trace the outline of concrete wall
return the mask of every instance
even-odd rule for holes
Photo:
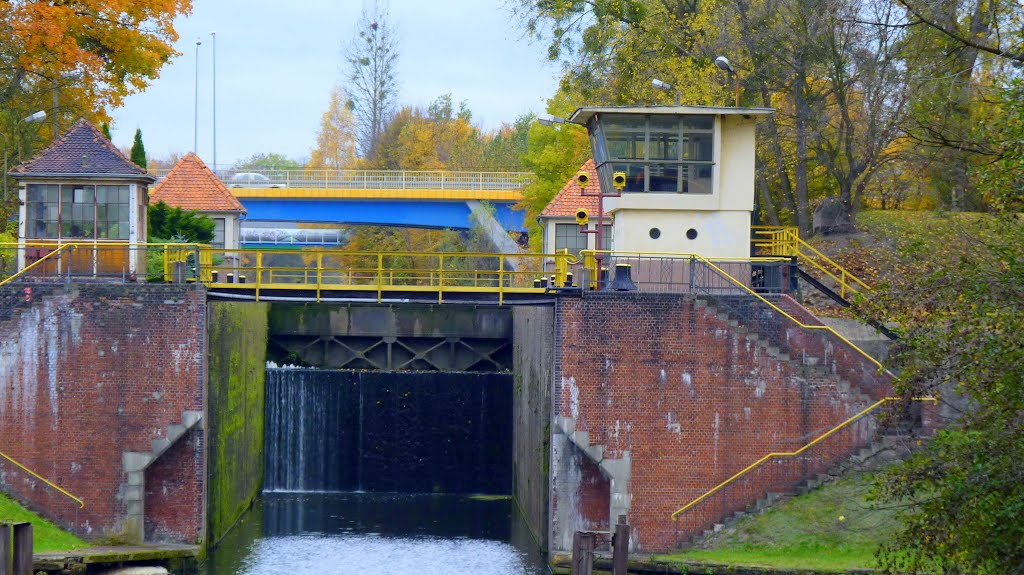
[[[550,394],[553,371],[554,349],[554,309],[550,306],[513,307],[513,345],[514,349],[513,402],[513,497],[537,545],[542,548],[547,547],[548,491],[548,479],[550,463]]]
[[[269,304],[246,302],[209,302],[210,373],[209,390],[209,484],[208,507],[210,544],[216,544],[248,509],[261,490],[263,478],[265,371]]]
[[[877,377],[865,382],[869,390],[851,390],[835,375],[870,371],[842,350],[816,348],[821,338],[803,340],[783,325],[774,326],[777,336],[791,339],[791,359],[769,349],[763,339],[750,339],[727,318],[684,295],[632,294],[593,294],[582,298],[559,298],[555,313],[556,353],[553,396],[550,551],[568,552],[576,529],[605,529],[620,514],[627,515],[631,528],[631,547],[644,552],[668,551],[732,513],[746,508],[769,491],[787,491],[808,476],[822,472],[869,443],[874,427],[866,420],[840,432],[795,463],[770,466],[673,521],[670,514],[770,451],[797,449],[866,406],[867,395],[884,392],[885,381]],[[818,353],[819,365],[837,365],[833,370],[805,367],[811,353]]]
[[[206,374],[205,294],[193,287],[142,285],[0,287],[0,450],[85,501],[82,509],[44,484],[4,461],[0,461],[0,488],[59,525],[90,539],[112,537],[128,541],[148,540],[195,543],[205,540],[205,433],[202,428]]]

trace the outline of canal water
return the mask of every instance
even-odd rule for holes
[[[541,554],[510,500],[459,495],[420,495],[369,493],[267,493],[211,553],[200,571],[200,575],[283,575],[287,574],[428,575],[540,575],[548,573]]]

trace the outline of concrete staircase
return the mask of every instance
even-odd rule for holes
[[[901,436],[885,436],[872,442],[870,446],[863,448],[848,459],[839,463],[826,473],[821,473],[805,480],[790,492],[774,492],[768,493],[745,510],[726,517],[709,529],[691,539],[690,543],[691,547],[703,547],[718,534],[728,532],[745,516],[763,513],[774,506],[796,496],[805,495],[853,471],[869,471],[878,469],[907,456],[910,450],[905,448],[905,438]]]
[[[127,518],[124,532],[134,538],[140,543],[144,540],[145,470],[173,446],[193,428],[202,427],[203,415],[202,411],[183,411],[181,423],[168,425],[165,436],[151,441],[152,450],[145,452],[136,452],[128,451],[123,453],[123,463],[124,471],[127,475],[127,483],[121,485],[121,492],[127,507]]]

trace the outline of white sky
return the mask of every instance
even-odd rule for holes
[[[199,121],[197,153],[209,164],[213,163],[211,30],[216,30],[217,164],[228,165],[253,154],[275,152],[297,159],[309,157],[320,117],[327,105],[330,88],[343,77],[341,49],[351,38],[363,3],[359,0],[194,0],[193,15],[175,22],[181,39],[175,48],[183,54],[163,69],[161,76],[146,91],[127,98],[123,107],[113,111],[112,136],[116,145],[130,146],[136,127],[141,128],[148,155],[159,158],[193,149],[196,58],[196,38],[201,37],[199,52]],[[411,104],[425,107],[439,95],[450,92],[454,102],[467,100],[476,124],[491,130],[527,112],[543,113],[545,100],[557,89],[556,66],[545,62],[543,45],[527,42],[502,0],[390,0],[391,19],[399,33],[399,105]]]

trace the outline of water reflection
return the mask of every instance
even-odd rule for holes
[[[288,494],[272,493],[264,496],[210,555],[200,572],[204,575],[268,575],[306,573],[328,574],[341,573],[404,575],[425,574],[539,575],[547,572],[541,556],[509,500],[478,500],[463,496],[387,494]]]

